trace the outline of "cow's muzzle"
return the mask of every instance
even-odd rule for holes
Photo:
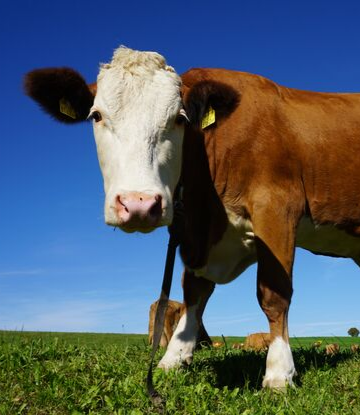
[[[144,193],[134,192],[123,194],[116,195],[114,206],[115,211],[119,224],[118,226],[122,229],[129,232],[137,231],[148,232],[159,226],[163,213],[163,209],[162,196],[158,194],[156,195],[149,195]]]

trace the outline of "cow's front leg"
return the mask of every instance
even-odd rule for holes
[[[301,211],[288,206],[284,203],[277,204],[275,200],[269,209],[261,209],[254,213],[253,225],[256,238],[256,244],[258,261],[257,284],[257,293],[259,304],[269,320],[271,341],[268,352],[266,363],[266,372],[263,382],[263,387],[282,389],[293,384],[293,378],[296,373],[289,342],[288,325],[288,312],[292,294],[292,272],[295,244],[296,227]]]
[[[200,277],[195,277],[192,272],[185,270],[183,277],[184,305],[183,313],[180,319],[176,329],[169,343],[165,354],[157,367],[168,369],[179,366],[183,364],[190,364],[192,361],[193,353],[196,347],[202,325],[202,315],[208,300],[214,289],[215,284],[212,282]]]
[[[288,313],[292,292],[292,287],[290,275],[281,270],[279,264],[275,264],[276,258],[273,263],[262,260],[263,252],[259,254],[257,292],[259,302],[262,309],[266,315],[269,322],[271,339],[266,362],[266,373],[263,382],[263,387],[283,389],[288,385],[293,385],[293,378],[296,373],[291,350],[289,345],[288,322]],[[257,241],[258,251],[267,250],[267,247],[260,247],[263,242]]]

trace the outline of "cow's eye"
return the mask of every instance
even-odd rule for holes
[[[175,123],[178,125],[182,125],[186,122],[189,122],[189,120],[184,109],[181,109],[175,120]]]
[[[175,120],[175,124],[177,125],[181,125],[185,123],[186,119],[185,117],[179,114],[176,118]]]
[[[96,111],[94,111],[90,114],[89,118],[93,119],[96,123],[102,120],[102,117],[100,112],[95,110]]]

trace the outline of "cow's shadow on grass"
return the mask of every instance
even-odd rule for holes
[[[265,374],[266,362],[266,352],[222,350],[212,351],[206,356],[195,362],[194,370],[205,372],[209,378],[209,382],[215,383],[217,387],[221,388],[226,386],[230,389],[237,387],[258,390],[262,389],[262,381]],[[312,348],[294,348],[293,355],[297,376],[293,379],[297,386],[301,386],[303,376],[309,369],[326,370],[336,366],[340,363],[353,358],[353,354],[348,350],[342,351],[332,356],[326,355],[325,350],[319,350]]]

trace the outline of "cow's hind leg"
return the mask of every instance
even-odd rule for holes
[[[183,277],[184,305],[183,313],[180,319],[176,329],[171,339],[165,354],[158,365],[161,368],[168,369],[179,366],[185,363],[190,364],[192,360],[193,354],[198,341],[201,337],[203,325],[202,324],[202,315],[208,300],[214,289],[215,284],[200,277],[195,277],[193,273],[185,270]]]
[[[266,372],[263,382],[263,387],[278,388],[282,389],[291,384],[293,377],[296,373],[289,342],[288,325],[288,314],[292,293],[292,272],[295,244],[296,227],[301,213],[301,209],[289,205],[279,197],[267,206],[263,204],[253,211],[253,225],[256,238],[256,244],[258,261],[257,284],[257,293],[259,304],[268,318],[270,329],[270,344],[266,364]]]

